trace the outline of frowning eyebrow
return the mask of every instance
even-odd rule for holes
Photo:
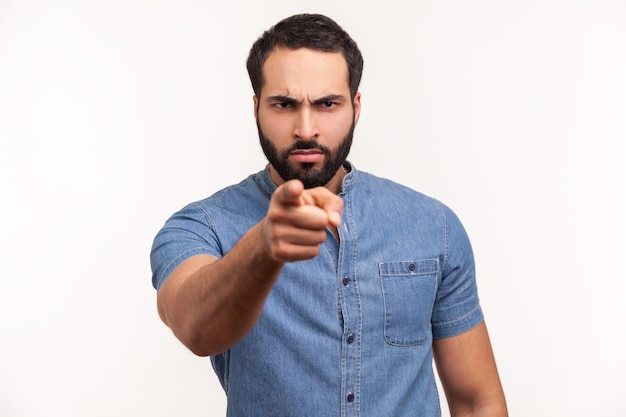
[[[298,101],[294,98],[288,96],[282,95],[274,95],[276,96],[271,96],[266,99],[269,102],[276,102],[288,104],[293,105],[298,103]]]
[[[314,105],[320,105],[329,102],[341,102],[345,101],[345,97],[342,95],[334,94],[330,94],[314,100],[311,104]],[[295,98],[284,95],[275,95],[267,98],[267,102],[268,101],[278,102],[292,105],[301,104],[302,102],[295,99]]]
[[[335,94],[332,94],[325,96],[318,99],[314,100],[312,104],[315,105],[319,105],[330,102],[342,102],[345,100],[344,96]]]

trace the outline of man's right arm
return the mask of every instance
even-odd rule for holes
[[[206,356],[220,353],[228,349],[247,334],[257,322],[270,291],[277,279],[284,263],[313,258],[326,238],[326,228],[339,226],[343,201],[324,187],[305,191],[299,181],[290,181],[278,187],[272,197],[267,215],[247,232],[237,244],[221,259],[206,255],[196,255],[181,263],[169,276],[158,291],[157,304],[160,317],[182,343],[198,356]]]

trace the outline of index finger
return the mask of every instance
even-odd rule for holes
[[[312,200],[312,204],[326,211],[328,215],[330,224],[337,227],[341,224],[341,215],[343,208],[343,201],[340,197],[324,187],[317,187],[310,189],[304,190],[303,194],[311,200]]]

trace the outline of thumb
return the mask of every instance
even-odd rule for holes
[[[290,180],[281,185],[275,192],[275,197],[278,203],[285,205],[294,205],[298,206],[304,204],[303,195],[304,187],[301,181],[297,180]]]

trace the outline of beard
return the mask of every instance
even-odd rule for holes
[[[260,124],[257,119],[257,127],[261,146],[266,157],[270,163],[285,182],[293,179],[297,179],[301,181],[306,189],[323,186],[329,183],[341,166],[345,163],[351,147],[355,126],[354,117],[352,124],[348,133],[342,140],[338,147],[334,150],[320,144],[315,140],[299,140],[295,142],[290,146],[282,150],[277,149],[268,137],[262,131]],[[289,164],[289,157],[291,152],[303,149],[315,149],[320,151],[324,154],[323,165],[317,169],[313,163],[300,163],[298,168]]]

